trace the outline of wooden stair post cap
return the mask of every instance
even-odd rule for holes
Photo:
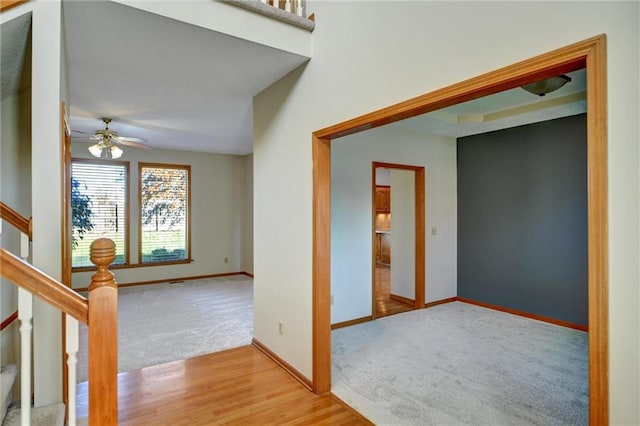
[[[116,287],[117,285],[114,278],[114,274],[108,269],[109,265],[115,260],[115,244],[111,239],[101,238],[92,242],[90,248],[90,258],[93,264],[96,265],[97,271],[92,277],[91,283],[89,287],[90,295],[92,290],[102,287]]]
[[[114,261],[115,257],[115,244],[112,240],[105,238],[95,239],[91,244],[90,249],[90,258],[92,262],[98,267],[102,266],[105,267],[109,265]]]

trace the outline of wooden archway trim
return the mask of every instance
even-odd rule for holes
[[[592,425],[608,424],[609,415],[608,356],[608,307],[607,150],[606,35],[600,35],[408,100],[313,132],[312,139],[313,171],[313,345],[313,390],[317,393],[329,392],[331,388],[330,265],[330,238],[331,140],[509,89],[531,82],[583,68],[587,69],[587,94],[588,247],[589,343],[589,420]]]

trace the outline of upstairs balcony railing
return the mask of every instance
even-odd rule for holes
[[[285,11],[291,13],[293,13],[300,17],[307,18],[304,8],[305,9],[303,0],[260,0],[261,3],[266,4]]]
[[[243,8],[264,16],[284,22],[311,32],[315,29],[315,15],[307,11],[306,1],[302,0],[222,0],[226,3]]]

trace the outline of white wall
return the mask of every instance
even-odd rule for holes
[[[311,135],[313,131],[566,45],[603,33],[607,33],[609,201],[609,299],[611,424],[640,424],[640,375],[638,291],[639,275],[639,194],[638,109],[639,54],[638,3],[588,2],[553,3],[553,13],[535,2],[309,2],[309,9],[315,11],[318,25],[313,34],[314,54],[311,61],[261,93],[254,99],[255,252],[255,336],[305,375],[311,378],[312,346],[312,168]],[[280,319],[290,325],[283,337],[277,334],[277,323]]]
[[[68,100],[66,68],[62,60],[61,28],[61,0],[34,0],[15,7],[0,15],[0,21],[4,23],[20,15],[32,13],[32,79],[31,94],[32,98],[31,123],[31,209],[34,237],[32,245],[32,264],[58,280],[61,276],[61,252],[60,241],[61,219],[61,188],[60,103]],[[62,362],[61,333],[61,314],[36,297],[33,310],[34,388],[34,404],[38,406],[61,401],[62,376],[60,366]]]
[[[6,97],[2,100],[0,108],[0,130],[1,134],[0,145],[0,200],[26,218],[31,217],[31,89],[26,89],[16,94]],[[15,363],[19,357],[19,347],[15,344],[18,333],[17,320],[13,325],[2,331],[0,350],[0,365]],[[12,283],[0,280],[0,321],[5,320],[17,310],[17,287]],[[12,225],[3,222],[0,236],[2,247],[15,254],[20,256],[20,233]]]
[[[415,172],[410,170],[390,169],[391,181],[391,231],[390,236],[391,258],[390,290],[392,294],[411,299],[415,299],[415,193]],[[451,216],[442,219],[453,225],[448,229],[454,231],[444,237],[453,250],[443,254],[442,259],[449,267],[448,273],[449,279],[435,280],[433,284],[448,291],[452,296],[456,294],[456,262],[457,218],[455,212],[456,204],[454,196],[447,200],[428,199],[431,203],[446,202],[452,207]],[[455,163],[445,166],[451,168],[455,174]],[[455,190],[455,179],[452,185],[446,185]],[[427,275],[434,276],[428,270]],[[455,162],[455,152],[452,156]],[[453,141],[446,141],[446,145]],[[428,197],[430,191],[426,191]],[[455,238],[452,242],[451,237]]]
[[[61,136],[60,103],[67,100],[63,82],[66,78],[62,59],[61,30],[61,0],[34,1],[32,20],[32,149],[32,204],[33,226],[32,263],[55,279],[61,279],[61,164]],[[61,314],[40,299],[34,298],[34,397],[36,406],[61,401],[62,376],[61,372],[62,352]]]
[[[443,230],[436,239],[426,235],[427,252],[433,252],[433,256],[427,256],[426,262],[427,274],[426,278],[429,301],[456,296],[456,144],[454,138],[422,134],[396,127],[387,126],[339,139],[332,144],[332,227],[331,231],[332,291],[334,302],[332,309],[332,324],[371,315],[372,299],[372,216],[371,170],[373,161],[422,166],[426,168],[426,183],[425,187],[427,227],[437,226]],[[397,265],[405,267],[394,250],[404,251],[401,243],[394,246],[396,220],[394,214],[395,195],[394,176],[395,170],[391,170],[392,213],[391,218],[391,266],[392,274]],[[402,189],[399,184],[398,196],[404,199]],[[408,192],[413,190],[413,173],[410,173],[411,188]],[[405,295],[406,291],[398,289],[400,295]],[[413,291],[405,296],[413,298]]]
[[[253,274],[253,155],[251,154],[244,157],[244,181],[243,204],[242,246],[241,271]]]
[[[390,170],[386,168],[376,168],[376,185],[389,186],[390,186],[391,183]]]
[[[184,0],[162,1],[114,0],[118,3],[164,16],[235,37],[307,57],[311,57],[312,43],[312,35],[307,31],[292,25],[283,25],[279,21],[245,10],[224,2],[214,2],[206,0],[190,0],[186,8]],[[243,24],[238,24],[239,20]]]
[[[138,214],[139,208],[138,185],[138,162],[145,162],[191,165],[191,230],[191,257],[196,260],[189,264],[144,267],[112,270],[120,284],[243,271],[241,263],[247,259],[242,246],[246,238],[250,240],[252,236],[246,228],[246,198],[252,196],[248,187],[246,167],[251,165],[247,159],[241,156],[158,149],[142,150],[125,147],[123,156],[120,160],[129,162],[129,213],[129,258],[131,264],[138,264]],[[73,288],[85,288],[89,285],[92,272],[73,272]],[[74,158],[93,158],[86,149],[90,144],[79,142],[72,142],[72,154]]]

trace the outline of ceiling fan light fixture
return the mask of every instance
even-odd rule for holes
[[[100,142],[93,145],[91,145],[88,149],[93,156],[98,158],[105,159],[117,159],[121,158],[123,154],[123,150],[115,145],[107,144]]]
[[[113,159],[118,159],[122,157],[124,152],[120,145],[124,145],[141,149],[150,149],[151,147],[146,144],[144,139],[137,137],[120,137],[118,132],[109,129],[109,124],[113,121],[109,118],[102,118],[106,128],[100,130],[96,130],[93,136],[85,138],[97,142],[87,148],[93,157],[110,160]],[[82,134],[88,134],[88,133],[76,130],[72,130]]]
[[[572,81],[571,77],[564,75],[559,75],[546,79],[535,82],[521,86],[521,88],[525,90],[530,93],[540,96],[544,96],[548,93],[552,92],[561,88],[567,83]]]
[[[100,146],[100,142],[95,144],[88,147],[89,152],[95,157],[100,158],[102,155],[102,147]]]
[[[110,151],[110,157],[113,159],[119,159],[123,154],[123,150],[120,148],[114,145],[112,145],[106,149],[106,151]]]

